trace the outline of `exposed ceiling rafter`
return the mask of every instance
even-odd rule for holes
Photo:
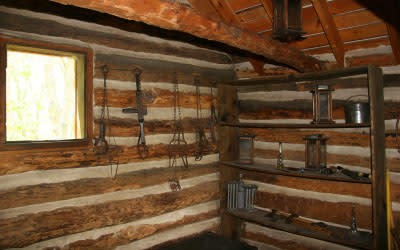
[[[342,68],[344,67],[344,44],[335,23],[333,17],[329,11],[328,6],[326,0],[313,0],[312,3],[315,10],[317,14],[329,43],[336,60],[337,64]]]
[[[200,38],[216,41],[259,55],[263,56],[268,59],[290,66],[302,72],[323,70],[325,66],[322,62],[310,56],[305,55],[303,52],[281,43],[235,26],[213,20],[201,14],[189,7],[180,4],[167,1],[155,0],[120,0],[117,5],[114,1],[90,0],[50,0],[62,4],[71,5],[94,10],[106,13],[130,20],[137,21],[171,30],[176,30],[190,34]]]
[[[226,1],[227,0],[207,0],[215,7],[222,18],[222,20],[230,24],[233,24],[241,28],[243,28],[239,19]],[[256,73],[261,76],[265,74],[263,68],[265,63],[263,61],[256,59],[252,58],[248,58],[249,63],[252,65]]]

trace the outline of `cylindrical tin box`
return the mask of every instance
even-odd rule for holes
[[[359,102],[355,103],[350,103],[346,104],[344,108],[345,112],[345,120],[347,124],[351,124],[368,123],[370,120],[370,106],[368,102]]]

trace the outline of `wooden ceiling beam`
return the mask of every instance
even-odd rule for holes
[[[199,0],[188,0],[188,1],[193,8],[206,16],[210,17],[216,20],[221,20],[221,16],[220,15],[214,7],[209,1]]]
[[[261,2],[268,16],[271,21],[272,24],[273,22],[273,9],[272,0],[261,0]]]
[[[344,67],[344,44],[337,28],[332,15],[330,14],[326,0],[313,0],[312,3],[315,10],[318,16],[326,36],[328,40],[333,53],[336,59],[337,64],[342,68]]]
[[[230,5],[225,1],[227,0],[209,0],[214,6],[217,10],[222,18],[222,20],[228,23],[229,24],[233,24],[241,28],[243,28],[241,23],[239,19],[235,14],[233,10]],[[264,62],[260,60],[253,58],[248,58],[249,63],[252,65],[256,73],[261,76],[265,75],[264,70]]]
[[[268,59],[290,66],[302,72],[313,71],[318,71],[325,68],[325,64],[311,56],[307,56],[303,52],[274,40],[226,23],[213,20],[203,15],[187,6],[169,1],[155,0],[125,0],[113,1],[91,0],[50,0],[52,1],[67,5],[72,5],[110,14],[125,19],[141,22],[166,29],[184,32],[200,38],[216,41],[259,55],[263,56]]]
[[[398,64],[400,64],[400,36],[399,32],[392,24],[386,23],[387,28],[391,45],[394,57],[395,57],[397,65]]]

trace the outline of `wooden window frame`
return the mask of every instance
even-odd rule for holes
[[[0,151],[19,150],[44,149],[73,148],[88,148],[92,147],[93,129],[93,50],[86,48],[76,47],[65,45],[54,44],[36,41],[17,39],[16,38],[0,37],[0,90]],[[81,54],[84,56],[84,86],[85,127],[85,138],[80,139],[60,140],[31,141],[27,142],[7,142],[6,137],[6,82],[7,44],[17,45],[36,48],[40,49],[44,49]]]

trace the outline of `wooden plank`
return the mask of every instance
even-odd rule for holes
[[[272,0],[261,0],[261,2],[269,19],[272,25],[273,21],[273,5]],[[272,29],[272,26],[271,27]]]
[[[385,138],[384,133],[385,129],[383,109],[384,105],[383,86],[383,81],[382,70],[374,66],[370,65],[368,69],[369,95],[370,99],[371,134],[371,169],[373,182],[372,189],[372,203],[373,207],[372,211],[373,219],[374,245],[375,249],[388,249],[388,237],[390,237],[388,230],[390,226],[387,215],[387,192],[386,188],[387,184],[388,172],[385,162]]]
[[[220,122],[219,125],[222,126],[227,126],[245,128],[307,128],[311,129],[324,128],[357,128],[370,127],[370,123],[350,124],[341,123],[327,124],[304,124],[282,123],[250,123],[246,122],[238,123]]]
[[[237,13],[237,15],[242,23],[253,21],[262,18],[268,18],[268,15],[265,10],[263,6],[259,5],[258,6],[248,9],[248,10]]]
[[[351,213],[352,207],[355,207],[357,226],[358,228],[371,229],[372,223],[372,210],[371,205],[366,203],[360,204],[359,199],[355,199],[350,196],[340,202],[332,198],[336,195],[332,195],[330,200],[324,198],[328,195],[321,194],[321,198],[307,197],[306,194],[302,194],[301,190],[296,190],[294,194],[289,195],[284,192],[269,192],[267,189],[262,191],[258,190],[255,196],[255,205],[262,208],[273,209],[284,212],[284,213],[295,214],[315,220],[319,220],[338,224],[346,227],[347,231],[350,225],[351,219]],[[370,199],[362,199],[366,201]]]
[[[225,213],[226,209],[226,192],[227,194],[226,186],[226,182],[232,180],[237,179],[237,170],[220,165],[220,172],[221,208],[221,212],[222,216],[221,221],[221,225],[222,235],[229,238],[240,238],[241,229],[240,222],[236,220],[231,216]],[[218,86],[218,121],[238,121],[238,108],[236,104],[238,99],[236,87],[220,84]],[[230,161],[236,159],[238,152],[238,147],[239,143],[238,139],[239,133],[239,129],[234,127],[226,127],[218,126],[218,142],[219,156],[220,160]]]
[[[321,227],[309,221],[305,221],[304,219],[294,218],[289,224],[287,221],[288,215],[278,214],[271,217],[268,216],[269,213],[258,209],[249,210],[243,209],[233,209],[228,212],[240,218],[265,226],[292,233],[341,244],[371,249],[372,247],[372,234],[365,232],[360,232],[356,235],[353,234],[347,229],[342,228],[329,225],[325,225]]]
[[[192,7],[196,10],[200,12],[206,16],[210,17],[216,20],[221,20],[221,17],[218,12],[211,3],[210,1],[198,0],[188,0],[188,1]]]
[[[245,1],[239,0],[227,0],[227,2],[231,7],[234,12],[236,12],[250,7],[259,4],[260,1],[258,0],[249,0]]]
[[[262,173],[272,174],[286,176],[298,177],[300,178],[326,180],[339,181],[357,183],[371,183],[371,181],[366,179],[358,180],[351,179],[351,178],[341,174],[336,174],[328,175],[322,174],[317,171],[304,170],[304,172],[300,171],[296,171],[286,170],[277,169],[276,166],[265,164],[256,164],[258,163],[250,164],[243,164],[239,162],[235,161],[223,161],[222,164],[235,168]]]
[[[273,60],[288,65],[301,71],[317,71],[324,68],[322,63],[314,58],[307,56],[299,50],[289,47],[271,39],[261,37],[256,34],[247,31],[225,23],[215,21],[201,15],[190,8],[177,3],[155,0],[147,1],[145,5],[141,0],[133,0],[116,5],[112,2],[96,2],[95,6],[91,1],[73,0],[52,0],[55,2],[91,9],[113,15],[130,20],[142,22],[160,27],[166,29],[182,31],[200,38],[211,40],[227,44]]]
[[[221,16],[223,21],[229,24],[240,24],[240,20],[237,15],[234,14],[233,11],[230,6],[227,2],[226,0],[209,0],[214,7],[220,15]]]
[[[0,240],[0,248],[23,247],[45,239],[53,238],[103,227],[125,223],[143,218],[151,217],[186,207],[205,202],[217,199],[219,194],[218,182],[207,182],[189,188],[183,189],[179,192],[167,192],[130,199],[80,207],[64,207],[52,211],[33,214],[28,214],[8,219],[0,220],[0,230],[2,237]]]
[[[272,25],[271,21],[267,18],[263,18],[261,19],[253,20],[253,21],[245,23],[242,23],[242,27],[243,27],[258,33],[258,32],[262,32],[269,29],[272,29]]]
[[[291,83],[292,85],[296,85],[296,82],[304,81],[325,80],[335,78],[364,74],[367,73],[367,67],[363,66],[361,67],[356,67],[337,70],[322,71],[317,73],[311,73],[295,74],[280,76],[274,76],[262,77],[255,79],[245,79],[230,81],[224,81],[223,83],[231,85],[240,87],[241,86],[245,86],[266,85],[280,83]]]

